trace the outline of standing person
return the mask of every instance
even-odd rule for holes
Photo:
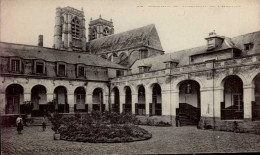
[[[16,122],[18,134],[21,134],[21,132],[23,129],[23,121],[21,115],[19,115],[16,120]]]
[[[176,123],[176,127],[180,127],[181,126],[180,123],[179,113],[177,113],[175,119]]]
[[[44,116],[42,124],[42,128],[44,132],[46,128],[46,120],[47,122],[46,117],[44,114]]]

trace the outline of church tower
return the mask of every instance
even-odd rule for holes
[[[89,24],[89,41],[100,38],[106,36],[113,34],[114,34],[114,28],[113,24],[112,19],[109,21],[106,20],[101,18],[101,14],[98,19],[94,20],[92,20],[92,17]]]
[[[81,11],[70,7],[69,6],[64,8],[60,8],[60,7],[56,8],[55,26],[54,33],[54,48],[57,49],[73,51],[86,51],[86,38],[85,21],[83,9]]]

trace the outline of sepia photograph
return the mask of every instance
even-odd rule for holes
[[[260,153],[260,0],[124,0],[0,0],[0,107],[1,155],[35,155],[136,154],[194,154],[239,153]]]

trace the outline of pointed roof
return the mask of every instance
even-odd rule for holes
[[[152,48],[163,51],[159,37],[156,28],[154,24],[153,24],[135,29],[120,33],[107,36],[93,40],[87,43],[88,48],[89,52],[95,54],[108,53],[116,51],[122,50],[144,46]]]

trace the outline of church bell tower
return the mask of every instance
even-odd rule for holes
[[[92,17],[89,24],[89,37],[88,35],[89,41],[103,37],[114,34],[114,28],[113,24],[112,19],[109,21],[101,18],[101,14],[98,19],[92,20]]]
[[[57,49],[73,51],[86,51],[86,40],[85,19],[83,9],[81,11],[70,7],[69,6],[64,8],[57,7],[56,10],[55,24],[54,33],[54,48]]]

